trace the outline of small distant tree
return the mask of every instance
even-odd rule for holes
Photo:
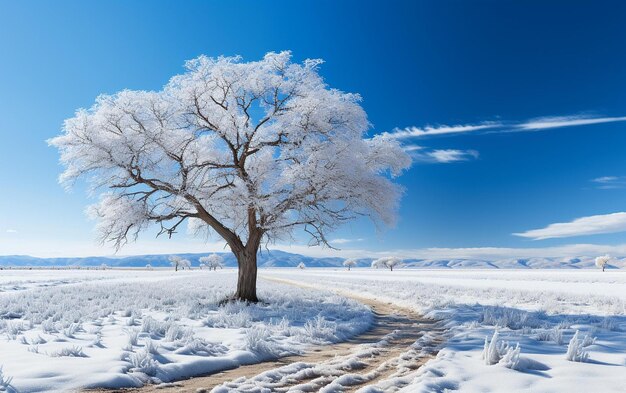
[[[204,266],[210,269],[208,270],[215,270],[215,272],[218,268],[222,269],[224,264],[224,261],[222,256],[215,254],[210,255],[205,257],[201,257],[199,260],[201,264],[201,267]]]
[[[175,269],[177,272],[179,268],[183,269],[192,267],[190,261],[181,257],[176,255],[173,255],[168,258],[170,262],[170,263]]]
[[[145,268],[148,270],[153,270],[152,265],[150,264],[146,264]]]
[[[300,269],[305,269],[306,267],[304,263],[302,262],[301,262],[296,266]]]
[[[402,262],[403,261],[399,258],[395,257],[384,257],[373,261],[371,266],[374,268],[389,268],[392,272],[394,268],[395,267],[400,266]]]
[[[380,258],[373,261],[372,260],[371,267],[374,268],[378,269],[382,267],[386,269],[386,265],[384,265],[384,258]]]
[[[182,258],[178,256],[170,256],[168,259],[170,263],[175,269],[175,271],[178,271],[178,269],[180,261]]]
[[[108,265],[104,263],[103,264],[102,263],[100,267],[102,270],[106,270],[109,269]]]
[[[604,272],[606,267],[611,259],[612,258],[608,255],[603,255],[605,256],[602,256],[595,258],[595,263],[597,267],[602,268],[603,273]]]
[[[350,272],[351,268],[357,265],[357,260],[353,258],[348,258],[350,259],[346,259],[343,263],[343,266],[347,267]]]
[[[190,261],[186,259],[182,259],[179,264],[179,267],[184,270],[187,269],[187,270],[191,270],[191,263]]]

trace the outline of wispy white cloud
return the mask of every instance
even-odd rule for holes
[[[593,182],[604,184],[609,183],[611,183],[619,179],[618,177],[614,176],[602,176],[604,177],[600,177],[592,179]]]
[[[331,244],[345,244],[350,243],[363,241],[365,239],[359,238],[354,239],[342,238],[338,238],[330,241]]]
[[[402,128],[397,128],[390,132],[385,132],[384,135],[395,139],[404,139],[451,134],[470,133],[480,131],[489,131],[490,133],[523,132],[539,131],[557,128],[582,126],[605,123],[622,122],[626,121],[626,116],[618,117],[603,117],[588,115],[573,115],[569,116],[556,116],[535,118],[519,122],[503,121],[489,121],[472,124],[452,125],[443,125],[419,127],[413,126]]]
[[[436,135],[464,133],[482,130],[502,127],[502,123],[492,122],[483,122],[478,124],[456,125],[443,125],[435,126],[417,127],[413,126],[400,129],[399,127],[390,132],[384,134],[397,139]]]
[[[596,188],[601,189],[611,189],[626,188],[626,176],[604,176],[600,177],[590,180],[596,184]]]
[[[479,153],[474,150],[468,150],[446,149],[439,149],[431,152],[425,153],[435,161],[441,163],[448,163],[462,161],[466,161],[470,159],[475,159],[479,157]]]
[[[610,214],[589,216],[576,219],[570,222],[551,224],[544,228],[531,230],[519,233],[514,233],[514,235],[529,238],[535,240],[540,240],[554,238],[562,238],[586,235],[600,234],[622,232],[626,231],[626,212],[619,212]]]
[[[390,132],[383,133],[384,137],[401,140],[405,140],[430,136],[447,135],[485,131],[489,133],[530,132],[557,128],[581,126],[596,124],[626,121],[626,117],[602,117],[587,115],[574,115],[572,116],[559,116],[535,118],[520,122],[488,121],[473,124],[451,125],[440,125],[434,126],[397,128]],[[418,145],[404,145],[404,150],[411,154],[415,162],[436,163],[448,163],[464,161],[478,158],[479,154],[476,150],[442,149],[431,149]],[[594,179],[594,182],[603,183],[597,188],[619,188],[626,185],[626,178],[607,177]]]
[[[423,150],[426,149],[422,146],[416,145],[406,145],[402,147],[407,153],[411,153]]]
[[[596,124],[618,122],[626,121],[626,117],[596,117],[581,115],[577,115],[573,116],[547,117],[532,119],[514,126],[519,129],[528,131],[577,126],[582,126]]]
[[[6,233],[9,233],[14,234],[19,232],[15,229],[8,229],[7,228]]]
[[[450,163],[471,160],[479,157],[479,152],[475,150],[444,149],[438,149],[430,150],[422,146],[416,145],[407,145],[403,147],[405,151],[410,154],[414,162],[437,163]]]

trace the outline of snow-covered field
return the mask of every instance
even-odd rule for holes
[[[304,351],[309,345],[340,341],[366,330],[374,318],[367,307],[341,296],[353,294],[394,303],[442,320],[447,338],[437,357],[415,372],[398,379],[376,381],[377,388],[363,388],[363,392],[389,391],[440,392],[446,389],[467,392],[573,392],[595,390],[599,392],[624,391],[626,384],[626,272],[579,270],[384,270],[296,269],[260,269],[259,296],[269,302],[251,306],[232,304],[221,306],[217,303],[233,291],[237,273],[233,269],[214,272],[197,270],[174,273],[170,270],[3,270],[0,275],[0,361],[4,376],[0,383],[21,392],[58,391],[97,386],[106,387],[139,386],[146,382],[165,382],[247,364],[277,356]],[[293,280],[322,290],[308,290],[263,279]],[[341,295],[331,295],[323,290],[339,291]]]
[[[195,270],[175,273],[171,271],[121,270],[92,271],[76,270],[3,270],[0,275],[0,364],[3,368],[0,387],[21,392],[52,391],[65,391],[81,387],[107,387],[140,386],[146,382],[168,381],[234,367],[286,354],[298,353],[310,345],[344,340],[367,329],[373,320],[369,308],[344,298],[313,290],[305,290],[274,283],[260,283],[260,297],[272,301],[248,307],[232,303],[222,307],[217,303],[235,290],[236,274],[233,269],[215,272]]]
[[[440,318],[447,328],[448,339],[437,356],[411,376],[410,380],[379,382],[379,390],[368,388],[368,392],[394,390],[393,386],[405,386],[399,391],[414,392],[441,392],[447,389],[468,392],[589,392],[626,392],[626,272],[618,271],[605,272],[585,270],[411,270],[407,269],[394,271],[358,269],[349,272],[329,269],[310,269],[299,271],[277,269],[263,272],[262,275],[304,282],[322,289],[334,289],[391,302],[416,309],[434,318]],[[498,338],[492,340],[496,331]]]

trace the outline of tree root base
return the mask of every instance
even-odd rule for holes
[[[254,300],[246,299],[237,296],[233,294],[233,295],[227,297],[219,301],[218,304],[220,307],[226,305],[230,303],[245,303],[246,305],[253,304],[270,304],[256,298]]]

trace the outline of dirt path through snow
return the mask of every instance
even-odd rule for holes
[[[394,391],[410,382],[419,367],[435,355],[442,340],[442,330],[435,321],[426,318],[410,309],[340,291],[334,291],[339,295],[356,300],[371,307],[375,317],[374,323],[368,331],[345,342],[329,345],[313,347],[305,354],[285,357],[277,360],[248,365],[206,376],[197,377],[163,385],[148,385],[141,388],[109,390],[100,390],[108,392],[182,392],[197,393],[214,391],[219,392],[260,392],[264,391],[281,392],[312,392],[316,391],[335,392],[355,392],[366,386],[375,386],[380,391]],[[312,289],[317,289],[301,282],[262,276],[261,279]]]

